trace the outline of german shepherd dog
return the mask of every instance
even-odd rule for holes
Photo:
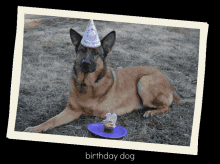
[[[86,47],[81,44],[82,37],[79,33],[72,29],[70,29],[70,37],[72,42],[75,47],[76,55],[70,79],[71,90],[70,91],[67,105],[64,111],[40,125],[33,127],[29,127],[24,130],[27,132],[43,132],[63,124],[69,123],[75,119],[79,118],[80,115],[90,115],[105,118],[106,112],[115,113],[118,115],[128,113],[136,109],[141,109],[146,107],[155,108],[155,110],[149,110],[145,112],[144,117],[159,114],[170,111],[169,107],[174,99],[178,102],[179,98],[168,80],[157,68],[145,66],[127,67],[123,69],[116,69],[116,70],[109,68],[106,57],[115,43],[116,37],[115,30],[106,35],[101,41],[101,46],[94,48],[90,48]]]

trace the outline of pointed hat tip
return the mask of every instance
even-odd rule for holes
[[[93,19],[90,19],[89,24],[94,24]]]

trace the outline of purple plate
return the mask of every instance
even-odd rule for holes
[[[124,128],[120,126],[116,125],[116,126],[113,131],[112,133],[105,133],[104,130],[104,125],[101,123],[92,123],[88,125],[87,124],[87,129],[91,132],[102,137],[109,138],[119,138],[124,137],[128,133],[127,129]]]

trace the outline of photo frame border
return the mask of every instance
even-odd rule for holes
[[[10,139],[37,141],[57,143],[70,144],[104,147],[128,149],[149,151],[164,152],[197,155],[198,151],[198,144],[199,128],[201,116],[202,106],[203,91],[205,71],[206,46],[208,30],[208,24],[204,22],[198,22],[177,20],[157,18],[138,17],[132,16],[126,16],[109,14],[86,12],[73,11],[41,8],[29,7],[18,6],[17,23],[17,29],[16,33],[12,76],[11,87],[10,106],[8,124],[7,132],[6,137]],[[200,31],[199,54],[198,74],[197,81],[197,85],[195,106],[192,129],[191,141],[190,146],[182,146],[161,144],[127,141],[113,140],[93,138],[81,137],[69,136],[57,135],[38,133],[34,133],[22,132],[14,131],[15,127],[16,114],[17,110],[18,98],[19,91],[21,70],[22,58],[23,45],[24,23],[24,15],[27,14],[42,15],[73,18],[90,19],[107,21],[111,21],[129,23],[144,24],[164,26],[168,26],[199,29]]]

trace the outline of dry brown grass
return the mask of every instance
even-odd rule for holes
[[[25,23],[24,26],[25,30],[29,28],[33,28],[39,25],[43,22],[45,21],[43,19],[35,20],[29,19],[25,19]]]

